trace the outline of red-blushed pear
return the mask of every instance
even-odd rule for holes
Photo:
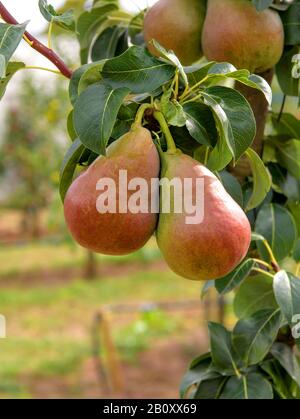
[[[148,200],[150,209],[151,191],[151,178],[159,177],[160,165],[158,152],[152,140],[150,131],[140,126],[134,126],[132,130],[108,147],[106,156],[101,156],[83,173],[73,182],[67,193],[64,204],[65,218],[69,229],[74,239],[82,246],[95,252],[108,255],[126,255],[143,247],[153,234],[157,224],[157,214],[151,213],[134,213],[130,211],[121,214],[118,207],[120,197],[118,193],[120,184],[119,179],[120,170],[127,171],[128,182],[136,178],[143,178],[148,183]],[[100,193],[97,189],[98,181],[105,178],[113,180],[116,186],[117,200],[116,213],[99,213],[97,203]],[[128,191],[128,202],[136,191]],[[113,201],[114,196],[110,196]]]
[[[162,162],[162,170],[161,177],[171,180],[177,178],[182,180],[193,179],[193,195],[194,200],[196,195],[196,179],[203,179],[203,218],[199,224],[188,224],[187,220],[190,215],[185,212],[181,213],[160,213],[157,231],[157,243],[169,267],[177,274],[188,279],[202,281],[221,278],[229,273],[241,262],[248,252],[251,240],[251,229],[248,219],[243,211],[227,192],[216,176],[205,167],[192,158],[174,150],[163,154],[161,158]],[[175,193],[172,187],[170,197],[172,209]],[[161,203],[164,199],[164,189],[161,188]]]
[[[266,9],[262,11],[258,12],[252,2],[248,0],[208,0],[207,13],[204,25],[202,37],[202,46],[204,54],[208,60],[222,62],[229,62],[239,69],[247,69],[251,72],[256,73],[261,73],[271,68],[276,65],[282,56],[284,44],[284,30],[282,21],[277,11],[270,9]]]
[[[180,60],[185,65],[189,65],[197,61],[203,56],[201,45],[201,37],[205,15],[206,8],[204,0],[160,0],[153,6],[152,6],[146,14],[144,22],[144,37],[150,51],[154,55],[159,56],[159,53],[154,46],[150,43],[153,39],[157,41],[166,49],[173,50]]]

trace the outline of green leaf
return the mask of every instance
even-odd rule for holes
[[[297,384],[300,388],[300,366],[298,361],[292,349],[288,346],[282,343],[276,342],[271,349],[271,353],[274,357]]]
[[[272,104],[273,95],[271,87],[266,81],[264,78],[255,74],[251,74],[249,77],[249,81],[248,83],[243,83],[249,86],[257,89],[261,91],[264,95],[269,105],[271,106]],[[256,87],[253,85],[251,85],[249,82],[255,83]]]
[[[300,202],[300,181],[296,179],[291,175],[289,173],[281,180],[280,185],[281,191],[290,201],[299,202]]]
[[[237,367],[235,359],[236,354],[233,349],[231,341],[231,334],[223,325],[215,323],[209,322],[208,326],[209,328],[211,347],[211,354],[213,362],[213,366],[220,372],[227,375],[235,374],[237,370]]]
[[[79,95],[78,90],[79,83],[82,76],[86,71],[94,66],[94,63],[89,63],[91,64],[86,64],[80,67],[73,72],[70,82],[69,87],[69,95],[71,103],[74,106]]]
[[[60,175],[60,181],[59,190],[62,201],[64,201],[67,192],[73,180],[74,175],[76,168],[81,156],[85,149],[83,145],[78,138],[72,144],[66,154],[62,164]]]
[[[268,400],[273,399],[273,392],[271,384],[260,374],[256,373],[251,373],[241,378],[235,377],[230,378],[225,385],[221,395],[220,399],[238,400],[243,399],[252,400],[259,399],[264,400]]]
[[[141,47],[133,46],[120,56],[109,60],[105,64],[102,73],[103,78],[107,83],[116,88],[120,87],[127,88],[134,93],[138,93],[153,92],[174,77],[175,71],[175,67],[152,56],[145,48]]]
[[[242,188],[238,180],[226,170],[223,171],[219,173],[221,180],[221,181],[226,190],[237,203],[243,208],[243,199],[244,201]]]
[[[120,36],[118,41],[117,48],[115,54],[115,56],[118,56],[124,53],[129,47],[129,41],[128,34],[128,30],[123,28],[123,30],[124,31],[120,32]]]
[[[111,58],[115,56],[117,49],[119,40],[124,31],[124,29],[117,26],[112,26],[114,27],[109,27],[104,30],[98,37],[95,41],[92,47],[91,56],[93,62]]]
[[[212,76],[220,76],[222,77],[233,73],[237,71],[236,67],[230,63],[226,62],[217,62],[219,63],[214,63],[213,66],[210,67],[207,74],[208,78],[209,78]],[[241,70],[249,74],[248,70]]]
[[[114,126],[111,136],[112,139],[117,140],[124,135],[129,132],[134,122],[134,120],[125,121],[123,120],[117,120]]]
[[[245,152],[250,162],[252,172],[253,180],[253,191],[250,199],[247,204],[246,210],[249,211],[255,208],[261,204],[264,200],[271,188],[271,177],[267,169],[262,161],[256,152],[251,148],[250,148]]]
[[[265,79],[257,75],[251,74],[248,70],[242,69],[243,70],[238,70],[232,65],[228,63],[218,63],[210,67],[208,71],[206,84],[215,85],[230,79],[234,80],[254,89],[260,90],[264,94],[267,101],[270,106],[272,103],[272,92],[271,88]]]
[[[227,382],[228,378],[220,376],[221,377],[209,380],[202,381],[194,395],[193,399],[200,400],[208,400],[219,399],[219,397],[226,382]]]
[[[117,115],[125,97],[129,94],[129,90],[125,88],[115,89],[109,86],[99,83],[97,83],[88,87],[79,97],[76,102],[74,110],[74,126],[77,134],[83,144],[88,148],[98,154],[105,154],[107,143],[112,133],[114,125],[116,121]]]
[[[280,165],[287,169],[291,175],[293,175],[296,179],[300,180],[300,141],[295,139],[283,142],[276,142],[277,153]]]
[[[180,398],[184,398],[192,387],[199,384],[205,380],[217,378],[220,375],[210,369],[212,361],[210,355],[209,357],[205,357],[201,361],[197,363],[197,365],[189,370],[184,376],[181,382],[180,389]]]
[[[167,62],[166,63],[174,65],[178,70],[182,80],[185,86],[189,85],[188,84],[188,79],[183,67],[178,58],[173,51],[168,51],[159,44],[156,40],[152,40],[151,42],[155,48],[159,51],[161,59],[162,59]]]
[[[138,103],[134,102],[130,103],[127,103],[121,106],[120,110],[118,114],[118,118],[123,121],[134,120],[135,118],[140,105]]]
[[[204,63],[198,63],[191,66],[185,67],[184,66],[184,70],[188,77],[189,86],[192,87],[196,84],[202,81],[207,75],[211,67],[212,67],[217,63],[213,62],[202,64]]]
[[[300,237],[300,204],[299,200],[298,202],[289,201],[291,202],[288,202],[288,208],[294,219],[296,224],[297,232],[297,237]]]
[[[228,118],[225,112],[217,101],[212,97],[203,93],[204,104],[210,108],[213,113],[217,129],[219,136],[217,145],[210,154],[207,166],[213,171],[221,170],[225,168],[231,161],[235,154],[235,146],[233,134],[230,125]]]
[[[255,227],[255,231],[265,237],[272,249],[277,260],[281,261],[292,252],[297,236],[297,232],[295,222],[289,211],[285,208],[277,204],[264,204],[260,210],[257,217]],[[264,260],[269,260],[269,256],[267,251],[262,243],[257,243],[257,246],[260,253]]]
[[[272,118],[272,122],[275,129],[279,136],[278,141],[283,135],[287,136],[292,139],[300,139],[300,121],[293,115],[289,113],[283,113],[281,116],[280,121],[278,121],[278,116],[273,114]]]
[[[241,319],[246,318],[251,316],[258,311],[265,309],[274,309],[278,308],[275,298],[273,290],[273,282],[272,278],[264,274],[260,274],[252,277],[252,276],[245,280],[238,290],[235,297],[234,302],[234,311],[237,317]]]
[[[143,31],[144,17],[145,19],[146,10],[142,10],[142,11],[133,17],[130,22],[128,26],[128,32],[130,39],[131,43],[134,45],[140,45],[145,43],[144,39],[142,31]]]
[[[7,65],[6,71],[5,78],[0,79],[0,101],[3,96],[6,90],[6,88],[8,84],[11,79],[15,74],[18,71],[25,67],[25,64],[21,62],[9,62],[8,67]]]
[[[294,252],[293,251],[293,256],[294,260],[298,263],[300,263],[300,239],[298,239],[295,245]]]
[[[239,320],[233,331],[232,339],[234,347],[246,367],[257,364],[265,358],[276,339],[277,335],[282,323],[282,317],[279,309],[275,310],[266,309],[255,313],[250,317]]]
[[[99,4],[90,11],[86,11],[79,16],[77,23],[77,27],[78,39],[80,43],[81,50],[80,52],[82,65],[88,61],[90,47],[95,36],[103,24],[106,20],[109,13],[115,10],[118,10],[118,5],[114,2],[105,2],[101,1]]]
[[[186,126],[190,134],[198,143],[203,145],[212,146],[215,138],[211,138],[211,128],[213,131],[213,135],[215,132],[215,122],[210,108],[200,103],[194,102],[190,102],[182,106],[186,115]],[[209,127],[209,130],[206,128]]]
[[[288,8],[286,12],[282,13],[282,18],[285,31],[285,44],[288,45],[298,45],[300,42],[300,33],[299,10],[299,1],[297,0]]]
[[[4,23],[0,23],[0,55],[5,56],[6,66],[7,66],[10,59],[14,53],[18,46],[22,40],[28,22],[21,24],[13,25]],[[2,77],[4,73],[4,69],[2,67]],[[2,65],[3,66],[3,61]]]
[[[184,153],[192,156],[195,152],[198,149],[199,145],[195,140],[189,133],[189,132],[186,127],[178,127],[170,126],[170,130],[174,139],[177,148],[181,149]],[[164,140],[162,137],[163,143],[162,141],[162,145],[166,147],[166,145]]]
[[[78,95],[79,95],[89,86],[98,82],[102,80],[101,71],[106,61],[107,60],[101,60],[103,61],[95,62],[87,67],[89,68],[85,70],[80,78],[78,86]]]
[[[202,354],[194,359],[191,363],[189,367],[189,369],[191,369],[195,368],[199,365],[208,360],[210,360],[210,364],[212,361],[210,352],[208,352],[203,354]]]
[[[268,163],[277,163],[276,153],[276,149],[275,148],[270,142],[266,141],[264,148],[263,153],[262,159],[265,164]]]
[[[5,78],[6,74],[6,60],[4,55],[0,55],[0,80],[4,78]]]
[[[69,114],[67,118],[67,128],[70,139],[73,141],[78,138],[74,128],[73,117],[74,111],[72,110]]]
[[[93,0],[93,4],[92,8],[102,7],[104,5],[109,4],[113,4],[118,5],[119,1],[120,0]]]
[[[282,399],[291,399],[293,398],[288,388],[288,383],[286,383],[285,377],[282,373],[280,364],[274,359],[270,359],[263,362],[260,366],[260,367],[264,372],[268,374],[268,375],[272,381],[273,387],[274,389],[280,397]]]
[[[292,73],[294,65],[293,61],[293,57],[298,53],[298,46],[291,48],[286,48],[279,62],[276,67],[276,73],[279,85],[282,91],[285,95],[292,96],[298,96],[299,92],[299,79],[292,77]]]
[[[211,170],[222,170],[231,161],[232,157],[237,160],[242,156],[252,143],[255,136],[256,128],[256,124],[253,112],[248,102],[240,93],[233,89],[218,86],[207,88],[203,94],[206,105],[210,106],[214,114],[216,121],[220,137],[217,147],[211,152],[208,164]]]
[[[246,259],[233,271],[225,277],[217,280],[215,284],[217,291],[222,295],[231,292],[235,288],[241,284],[249,275],[255,264],[255,262],[251,259]]]
[[[183,108],[176,100],[171,98],[173,93],[172,86],[164,92],[161,98],[160,109],[162,112],[169,125],[181,127],[186,125],[186,116]]]
[[[292,326],[294,325],[294,316],[300,315],[300,279],[291,274],[284,271],[280,271],[275,275],[274,280],[274,293],[277,301],[288,323]]]
[[[39,0],[39,8],[41,13],[45,19],[49,22],[53,22],[62,28],[67,30],[74,31],[75,29],[74,11],[70,9],[71,10],[68,10],[63,13],[57,13],[52,5],[49,5],[47,0]]]
[[[85,148],[85,149],[80,158],[78,164],[81,166],[89,167],[99,156],[99,154],[97,154]]]

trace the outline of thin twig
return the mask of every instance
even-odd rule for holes
[[[44,56],[54,64],[64,76],[70,79],[72,75],[72,71],[68,67],[64,61],[51,49],[47,47],[39,41],[27,31],[24,34],[24,38],[30,46]],[[11,15],[5,7],[1,1],[0,3],[0,15],[5,22],[10,24],[17,25],[18,23],[16,19]]]
[[[264,269],[257,268],[253,268],[252,271],[262,274],[269,277],[273,279],[274,277],[274,275],[273,275],[268,272],[263,270]]]
[[[284,111],[286,101],[287,97],[287,95],[284,95],[283,98],[279,114],[278,115],[277,122],[280,122],[282,115]]]
[[[49,72],[62,76],[62,73],[59,71],[51,69],[38,66],[26,66],[21,69],[26,70],[33,70],[31,69],[45,71]]]

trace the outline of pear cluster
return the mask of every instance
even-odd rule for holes
[[[250,0],[191,0],[159,0],[146,14],[144,24],[144,37],[150,51],[155,55],[160,55],[151,42],[153,39],[169,50],[173,50],[184,65],[189,65],[199,60],[204,56],[210,61],[229,62],[239,69],[247,69],[253,73],[262,73],[276,65],[282,56],[284,45],[284,30],[282,21],[277,11],[269,8],[259,12]]]
[[[68,190],[64,204],[65,218],[73,238],[82,246],[95,252],[108,255],[125,255],[142,248],[155,232],[158,245],[167,263],[175,273],[191,280],[207,280],[220,278],[231,272],[247,254],[251,238],[251,228],[245,213],[226,191],[216,176],[195,160],[176,149],[175,144],[166,152],[158,151],[154,144],[149,130],[135,124],[131,130],[108,148],[106,156],[101,156],[84,172],[76,178]],[[97,209],[98,190],[97,185],[100,178],[111,178],[118,186],[120,169],[128,172],[128,179],[143,178],[149,186],[149,202],[152,198],[150,185],[152,179],[160,176],[169,180],[178,179],[203,179],[204,195],[202,204],[204,211],[203,221],[195,225],[186,223],[187,214],[171,211],[167,213],[134,213],[130,212],[100,213]],[[161,203],[164,198],[162,189],[157,191],[157,198]],[[170,201],[170,208],[173,208],[174,192],[167,197]],[[122,197],[117,196],[117,201]]]

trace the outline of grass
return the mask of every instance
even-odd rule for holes
[[[185,281],[169,271],[159,270],[127,274],[124,268],[124,275],[116,277],[110,276],[93,281],[86,281],[78,277],[72,281],[32,287],[13,287],[13,279],[9,288],[1,287],[0,292],[0,311],[7,319],[7,339],[0,340],[0,397],[31,397],[30,391],[24,383],[24,377],[70,377],[76,375],[92,354],[91,337],[91,328],[93,316],[103,305],[119,303],[134,303],[169,300],[195,299],[199,294],[199,284]],[[110,326],[114,339],[123,358],[134,363],[138,352],[151,346],[153,341],[177,333],[184,329],[186,321],[182,314],[173,316],[157,311],[150,311],[131,316],[114,315]],[[40,246],[34,244],[26,247],[0,249],[0,277],[15,272],[38,272],[42,269],[54,268],[82,263],[84,252],[78,249],[74,250],[65,245],[53,246],[46,244]],[[114,263],[129,263],[133,261],[146,261],[157,258],[157,252],[152,242],[144,251],[125,258],[116,258]]]
[[[6,317],[7,325],[7,339],[0,339],[0,397],[21,398],[34,397],[29,382],[42,380],[58,382],[58,389],[62,383],[66,383],[70,391],[80,392],[82,374],[93,353],[91,333],[94,316],[99,309],[109,304],[150,302],[195,299],[200,295],[199,284],[185,281],[166,269],[150,268],[152,261],[159,261],[161,257],[154,239],[142,250],[131,255],[123,257],[96,256],[99,265],[103,264],[124,266],[124,270],[119,268],[117,276],[110,274],[93,281],[86,281],[79,276],[87,257],[87,252],[79,247],[68,243],[56,241],[52,239],[12,246],[0,245],[0,313]],[[170,314],[156,310],[147,310],[132,315],[112,314],[109,327],[114,341],[123,360],[135,364],[139,352],[151,347],[155,341],[186,333],[193,327],[198,327],[198,318],[187,320],[187,316],[182,313]],[[78,276],[65,282],[61,278],[57,281],[60,269],[67,272],[69,268],[77,268]],[[5,228],[16,226],[17,215],[9,213],[3,225]],[[20,288],[14,281],[19,275],[26,276]],[[46,282],[41,279],[45,272],[50,276]],[[32,274],[35,278],[34,282],[30,281]],[[148,265],[149,269],[145,270],[143,264]],[[1,278],[6,280],[1,287]],[[41,275],[40,286],[38,279]]]
[[[16,247],[8,246],[0,246],[0,282],[2,277],[12,277],[19,274],[34,274],[42,271],[46,271],[51,269],[72,268],[81,267],[85,262],[87,252],[78,246],[65,243],[51,243],[46,241],[20,245]],[[122,257],[113,257],[98,255],[95,256],[99,263],[104,263],[109,262],[115,264],[126,264],[134,262],[142,262],[147,263],[159,258],[160,254],[153,239],[144,249],[130,255]]]

